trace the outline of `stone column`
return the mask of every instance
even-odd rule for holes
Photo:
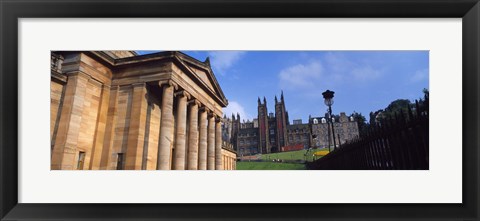
[[[102,85],[101,99],[99,105],[100,107],[98,111],[97,119],[97,123],[94,140],[94,145],[92,149],[92,153],[90,167],[91,170],[97,170],[101,169],[101,162],[103,149],[103,145],[106,131],[107,116],[108,112],[108,107],[110,95],[110,87],[106,85]]]
[[[205,108],[203,107],[200,111],[199,135],[199,153],[198,158],[199,156],[198,163],[198,169],[201,170],[206,170],[207,168],[207,112]]]
[[[224,167],[227,165],[227,162],[224,161],[226,161],[225,158],[226,160],[225,156],[222,156],[223,169],[225,170],[228,168]]]
[[[146,111],[147,105],[146,96],[146,90],[145,83],[138,83],[132,85],[132,97],[129,129],[128,130],[128,134],[127,147],[125,161],[125,170],[142,170],[143,153],[145,138]]]
[[[208,148],[207,153],[207,169],[210,170],[215,170],[215,118],[213,114],[209,116],[208,121],[208,137],[207,144]]]
[[[163,86],[162,103],[162,109],[161,116],[160,129],[159,148],[157,160],[157,169],[162,170],[171,170],[171,164],[170,160],[173,146],[174,118],[173,114],[174,86],[173,82],[169,81],[167,83],[163,82],[160,82],[159,85],[166,84]]]
[[[76,73],[69,74],[66,86],[61,114],[56,138],[51,161],[51,170],[69,170],[76,169],[76,162],[74,162],[77,154],[78,139],[82,117],[86,90],[88,81],[90,77],[82,72],[74,72]]]
[[[190,170],[197,170],[198,168],[198,156],[199,140],[198,119],[198,104],[199,104],[196,100],[192,100],[191,102],[190,100],[189,113],[189,118],[188,116],[189,124],[189,134],[188,139],[189,137],[188,148],[188,162],[187,169]]]
[[[175,153],[173,165],[173,170],[185,170],[186,143],[186,134],[187,112],[187,100],[189,96],[185,91],[180,91],[175,94],[177,99],[176,120],[177,124],[176,128],[175,145]]]
[[[231,159],[229,155],[227,158],[227,170],[230,170],[230,163],[232,159]]]
[[[106,130],[103,142],[103,146],[100,169],[104,170],[113,169],[115,168],[111,165],[111,154],[113,146],[115,134],[115,130],[118,111],[117,107],[118,103],[119,90],[119,86],[115,86],[111,88],[111,89],[108,107],[108,113],[106,125]]]
[[[219,116],[216,120],[215,125],[215,169],[218,170],[222,170],[223,166],[222,165],[222,151],[221,153],[222,147],[222,136],[221,119]]]

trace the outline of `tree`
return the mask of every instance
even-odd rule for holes
[[[385,109],[383,113],[383,118],[392,118],[396,115],[395,114],[399,115],[401,111],[402,112],[405,114],[408,113],[408,108],[414,106],[408,99],[397,99],[389,104]]]
[[[405,119],[409,119],[408,109],[409,107],[413,110],[412,114],[415,115],[416,113],[415,109],[416,107],[415,102],[411,102],[410,100],[406,99],[398,99],[391,102],[385,109],[381,109],[374,112],[370,112],[369,116],[370,118],[369,124],[368,126],[372,127],[378,124],[382,124],[383,121],[394,118],[396,113],[398,117],[401,111],[404,115]],[[421,97],[418,101],[419,107],[422,110],[428,109],[429,90],[425,88],[422,91],[424,95],[423,100]]]
[[[429,95],[429,90],[426,88],[425,87],[422,91],[424,94],[424,98],[428,99]]]
[[[428,113],[428,108],[429,90],[425,88],[423,89],[424,97],[419,99],[418,102],[418,106],[422,112],[423,111],[425,114]]]
[[[382,114],[384,110],[383,109],[379,109],[381,110],[378,110],[374,112],[370,112],[369,119],[369,125],[372,126],[377,124],[378,123],[377,120],[377,115],[379,119],[383,119],[383,114]]]
[[[366,118],[360,113],[358,113],[354,111],[352,115],[352,116],[356,122],[357,122],[360,136],[364,135],[366,133],[368,126],[366,122]]]

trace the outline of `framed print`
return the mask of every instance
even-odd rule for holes
[[[478,143],[479,1],[305,1],[301,2],[283,1],[238,2],[232,1],[149,1],[141,2],[41,1],[2,1],[1,118],[1,220],[56,219],[179,219],[263,219],[334,220],[385,219],[400,220],[433,219],[478,220]]]

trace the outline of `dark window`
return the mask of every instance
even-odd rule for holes
[[[81,152],[81,150],[79,153],[77,165],[77,170],[83,170],[85,158],[85,152]]]
[[[117,156],[117,170],[123,170],[124,168],[124,154],[122,153],[118,153]]]

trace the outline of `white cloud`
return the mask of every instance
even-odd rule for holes
[[[242,58],[245,53],[244,51],[214,51],[207,53],[210,57],[211,64],[214,69],[221,75],[225,75],[225,72],[231,67],[238,61]]]
[[[375,69],[369,66],[363,66],[355,68],[351,71],[352,77],[353,77],[357,80],[369,80],[379,78],[377,77],[381,76],[381,71],[377,69]]]
[[[386,68],[380,64],[376,64],[374,60],[365,58],[359,58],[354,56],[350,56],[346,53],[338,52],[331,52],[321,56],[302,57],[300,63],[283,69],[278,73],[279,81],[279,85],[281,89],[293,91],[297,99],[319,100],[323,99],[320,91],[328,89],[333,90],[340,87],[348,87],[359,84],[366,85],[374,80],[382,77],[386,72]]]
[[[235,101],[229,101],[228,104],[229,105],[225,108],[223,108],[223,113],[226,114],[227,117],[231,117],[233,112],[236,118],[238,112],[238,115],[239,113],[241,119],[248,119],[252,120],[251,116],[247,113],[246,112],[243,106],[239,103]]]
[[[280,71],[279,75],[281,88],[288,89],[313,88],[320,79],[322,74],[323,67],[319,61],[313,61],[307,64],[299,64],[292,66],[286,68]]]
[[[346,72],[350,69],[354,67],[354,63],[349,60],[344,54],[338,53],[333,53],[331,52],[326,54],[324,58],[326,63],[326,64],[330,70],[336,73],[341,73]]]
[[[428,73],[429,75],[428,69],[424,69],[420,70],[417,70],[412,76],[410,79],[413,83],[422,81],[428,78]]]
[[[370,64],[370,60],[366,59],[359,61],[355,62],[350,59],[342,53],[328,53],[324,58],[326,62],[326,67],[328,67],[329,73],[332,80],[341,81],[346,80],[363,81],[372,80],[381,77],[384,71],[383,68],[374,67]]]

